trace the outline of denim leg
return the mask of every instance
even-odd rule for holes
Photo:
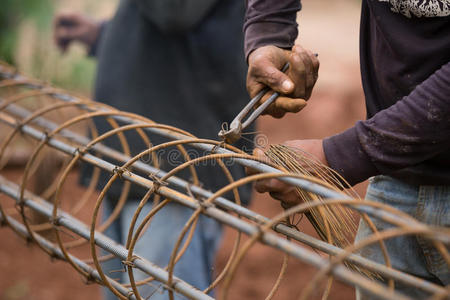
[[[122,283],[124,279],[124,268],[119,258],[113,258],[101,263],[102,269],[105,274],[113,279],[117,279]],[[121,216],[120,213],[118,217],[104,232],[104,234],[118,243],[122,243]],[[102,221],[106,221],[106,220],[111,214],[116,204],[116,203],[109,199],[105,197],[103,201],[102,210]],[[118,299],[108,288],[104,287],[102,289],[103,299],[108,300],[116,300]],[[103,256],[109,253],[103,250],[101,252]]]
[[[406,184],[387,176],[378,176],[371,178],[365,199],[389,205],[412,216],[416,216],[418,204],[419,191],[419,187]],[[428,270],[421,246],[414,235],[402,236],[387,240],[385,242],[391,262],[393,267],[397,269],[431,281],[436,282],[436,277]],[[363,249],[359,252],[362,256],[382,264],[385,263],[381,250],[377,243]],[[396,282],[396,290],[414,298],[422,298],[428,295],[421,291],[401,284]],[[361,240],[371,235],[373,233],[365,222],[361,219],[355,241]],[[373,222],[379,231],[384,231],[394,226],[374,218],[371,218]],[[357,293],[359,299],[369,299],[371,298]]]
[[[174,274],[195,287],[202,290],[209,286],[212,281],[213,269],[215,257],[222,235],[222,227],[217,221],[202,215],[199,220],[192,240],[184,255],[176,265]],[[134,252],[163,268],[167,266],[175,243],[182,229],[194,211],[177,203],[169,203],[153,217],[150,225],[145,233],[137,243]],[[130,223],[135,212],[139,204],[139,201],[128,200],[120,216],[120,230],[116,231],[121,233],[120,243],[125,244]],[[168,294],[161,283],[154,281],[151,284],[140,286],[139,291],[143,298],[153,295],[150,299],[155,300],[168,299]],[[140,215],[134,230],[138,227],[140,222],[151,209],[153,204],[150,200],[145,206]],[[134,276],[136,281],[144,279],[149,276],[135,269]],[[127,273],[118,273],[123,275],[123,282],[130,282]],[[184,296],[175,294],[175,299],[185,299]]]
[[[450,186],[421,186],[419,192],[419,198],[416,216],[419,221],[429,224],[446,227],[450,227]],[[438,278],[443,285],[447,285],[450,284],[450,269],[443,257],[430,241],[418,235],[417,239],[422,249],[427,266],[427,268],[432,274]]]

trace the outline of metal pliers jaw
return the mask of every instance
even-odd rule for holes
[[[249,102],[235,118],[231,123],[229,127],[225,126],[219,131],[218,136],[227,143],[231,144],[235,142],[240,139],[243,130],[251,124],[260,115],[265,111],[267,107],[275,101],[280,93],[274,92],[266,101],[256,108],[254,108],[263,97],[270,89],[266,87],[259,92],[256,96],[249,101]],[[287,62],[283,67],[282,72],[284,72],[288,69],[289,65]],[[244,122],[244,118],[249,114],[252,109],[253,111],[248,118]]]
[[[275,92],[268,100],[255,109],[254,108],[256,105],[269,90],[269,88],[265,88],[258,93],[259,94],[250,100],[250,101],[235,118],[230,124],[229,128],[222,128],[218,134],[218,136],[226,142],[230,144],[235,142],[240,139],[243,130],[249,126],[278,96],[278,93]],[[249,114],[252,109],[253,111],[248,118],[244,122],[244,118]]]
[[[218,136],[227,143],[231,144],[235,142],[241,138],[242,132],[242,124],[239,120],[235,119],[234,119],[230,125],[229,129],[225,128],[223,128],[219,131]],[[229,127],[225,123],[224,126]]]

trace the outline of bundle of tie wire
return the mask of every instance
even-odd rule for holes
[[[289,172],[315,178],[321,180],[324,185],[338,190],[342,190],[357,201],[360,199],[358,195],[350,186],[338,173],[319,162],[316,158],[309,154],[298,149],[283,145],[270,145],[269,149],[264,154],[275,164]],[[354,218],[348,208],[340,205],[321,205],[309,209],[305,214],[308,219],[322,240],[341,248],[345,248],[352,244],[352,238],[356,231],[356,226]],[[326,201],[323,197],[299,188],[295,188],[301,200],[305,202],[322,202]],[[363,270],[350,263],[345,263],[348,267],[357,271],[371,278],[379,276],[366,270]]]

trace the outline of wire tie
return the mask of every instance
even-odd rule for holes
[[[208,208],[213,207],[213,204],[205,201],[201,201],[200,199],[197,199],[197,203],[198,202],[202,212],[203,214]],[[195,197],[194,199],[196,199]]]
[[[25,197],[21,197],[21,198],[17,200],[16,204],[14,205],[17,210],[18,210],[21,215],[25,215],[22,213],[26,210],[24,209],[25,207],[25,201],[26,203]]]
[[[123,262],[122,260],[122,264],[129,267],[134,268],[135,266],[135,264],[131,261],[124,260]]]
[[[53,216],[49,218],[49,222],[55,227],[58,227],[59,226],[59,222],[61,218],[60,216],[56,216],[55,219]]]
[[[261,227],[262,226],[257,225],[256,227],[258,232],[257,232],[256,236],[258,240],[260,240],[262,236],[264,233],[264,232]]]
[[[43,131],[44,138],[43,141],[46,145],[47,144],[51,137],[50,137],[48,132],[47,131]]]
[[[16,120],[16,125],[15,125],[17,130],[21,133],[23,133],[23,131],[24,123],[19,121],[20,120]]]
[[[173,286],[176,284],[176,282],[177,284],[179,280],[175,278],[172,278],[172,282],[172,286],[170,286],[166,285],[168,284],[166,282],[163,286],[162,284],[162,289],[165,290],[169,291],[169,290],[173,292],[176,292],[174,288],[172,287]]]
[[[134,292],[132,291],[128,291],[127,296],[128,299],[132,299],[131,298],[134,294]]]
[[[130,260],[126,260],[122,261],[122,265],[123,264],[126,266],[133,268],[135,267],[134,261],[139,258],[138,256],[134,255],[133,255]]]
[[[216,151],[220,148],[224,148],[225,144],[226,144],[225,140],[223,140],[218,144],[217,144],[211,149],[210,154],[216,154]]]
[[[153,188],[152,186],[153,192],[157,192],[161,186],[167,186],[168,184],[168,183],[164,181],[154,173],[150,173],[148,176],[153,182]]]
[[[187,184],[186,186],[186,190],[189,196],[194,199],[198,201],[199,203],[199,205],[206,205],[206,203],[204,201],[207,199],[206,198],[199,196],[195,197],[191,189],[191,186],[193,186],[193,184]],[[212,206],[212,204],[210,203],[208,203],[208,207]]]
[[[86,154],[89,149],[89,147],[82,146],[84,147],[79,147],[75,149],[73,155],[76,156],[78,155],[83,156]]]
[[[127,169],[122,167],[116,166],[115,166],[113,170],[113,174],[114,173],[118,175],[120,179],[123,179],[123,175],[122,177],[123,174],[126,170]]]
[[[94,276],[93,276],[91,272],[90,272],[83,278],[85,278],[85,282],[83,282],[87,285],[90,285],[96,283],[97,283],[97,281]]]
[[[228,122],[224,122],[221,124],[221,128],[224,132],[229,131],[229,126]]]

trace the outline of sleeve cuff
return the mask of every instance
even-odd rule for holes
[[[336,171],[352,186],[367,179],[372,176],[379,174],[379,172],[372,162],[367,154],[365,153],[358,137],[356,126],[338,134],[325,139],[324,138],[323,145],[326,158],[330,167]]]
[[[280,48],[289,49],[294,45],[298,32],[297,26],[285,26],[287,25],[282,23],[268,22],[256,22],[258,23],[249,24],[245,29],[245,56],[248,61],[248,57],[252,51],[263,46],[270,45],[276,46]]]
[[[92,46],[88,49],[88,51],[87,55],[90,57],[96,57],[98,53],[97,49],[98,51],[99,44],[104,33],[106,25],[108,24],[108,21],[102,21],[100,24],[99,32],[96,40]]]

